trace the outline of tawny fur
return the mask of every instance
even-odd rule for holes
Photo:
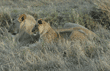
[[[32,30],[36,23],[36,21],[33,16],[26,14],[22,14],[18,19],[19,22],[21,22],[20,25],[20,31],[24,31],[29,34],[31,35],[32,34]],[[21,19],[24,18],[23,20]]]
[[[82,27],[77,27],[69,28],[65,29],[67,28],[63,29],[64,28],[60,29],[53,29],[50,25],[50,24],[41,19],[39,19],[38,22],[38,27],[34,27],[33,30],[37,30],[35,29],[38,28],[37,31],[36,31],[33,33],[39,32],[41,38],[43,38],[46,42],[50,42],[60,38],[63,38],[63,35],[59,33],[63,32],[66,33],[68,32],[72,32],[71,33],[68,38],[68,40],[88,40],[89,37],[96,36],[95,33],[94,33],[91,31],[87,29]],[[42,22],[40,25],[39,21]]]
[[[13,34],[13,33],[17,34],[18,33],[25,32],[31,35],[33,33],[31,32],[36,23],[36,21],[33,16],[32,16],[28,14],[21,14],[18,18],[14,20],[12,25],[10,26],[9,31],[9,32]]]
[[[56,31],[53,29],[52,28],[49,23],[45,22],[44,20],[40,19],[42,22],[42,24],[38,24],[39,26],[38,27],[40,35],[40,37],[41,37],[45,40],[43,41],[51,42],[52,40],[56,40],[54,39],[58,37]]]

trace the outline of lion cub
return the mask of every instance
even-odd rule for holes
[[[38,34],[36,33],[40,34],[40,38],[44,38],[42,39],[46,42],[49,42],[54,41],[60,38],[62,39],[63,38],[67,38],[69,40],[88,40],[89,37],[95,36],[95,32],[94,34],[93,32],[89,30],[84,27],[79,26],[75,27],[68,28],[54,29],[50,26],[50,24],[41,19],[39,19],[38,21],[38,25],[37,23],[34,28],[32,30],[33,33]]]

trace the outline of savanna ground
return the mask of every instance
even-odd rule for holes
[[[2,33],[3,35],[0,34],[0,71],[110,71],[110,7],[110,1],[108,0],[98,0],[94,1],[92,0],[0,0],[0,28],[3,32]],[[27,13],[32,15],[34,16],[36,20],[40,18],[42,18],[49,22],[53,28],[60,28],[65,24],[63,23],[71,22],[75,23],[80,24],[91,30],[99,36],[98,40],[83,41],[83,44],[78,41],[68,41],[61,43],[63,42],[58,41],[57,45],[53,43],[54,44],[48,44],[44,42],[40,42],[32,44],[30,44],[27,46],[22,46],[17,42],[15,42],[14,38],[7,30],[10,24],[12,24],[13,20],[19,16],[19,14],[24,14],[22,13]],[[6,29],[2,30],[2,28],[6,28]]]

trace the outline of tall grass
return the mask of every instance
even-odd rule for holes
[[[8,32],[7,28],[3,30],[3,28],[4,27],[0,26],[0,71],[110,71],[110,31],[104,28],[91,17],[87,14],[80,13],[75,10],[77,9],[73,9],[73,4],[70,3],[74,1],[70,0],[65,1],[61,0],[55,0],[55,2],[52,1],[54,0],[47,0],[49,1],[43,0],[40,1],[36,0],[36,3],[32,3],[33,0],[29,2],[24,0],[17,0],[21,3],[20,7],[22,8],[19,8],[19,4],[18,4],[12,0],[6,0],[10,3],[4,1],[2,5],[7,7],[0,7],[0,24],[4,24],[4,26],[6,25],[3,21],[7,21],[7,17],[5,14],[5,13],[11,18],[12,23],[13,21],[13,19],[17,18],[18,15],[23,13],[27,13],[33,15],[37,21],[38,18],[42,18],[44,19],[51,24],[52,24],[57,27],[55,28],[62,27],[63,27],[64,23],[71,22],[83,25],[84,26],[93,31],[100,37],[95,40],[83,41],[82,43],[79,41],[71,41],[65,40],[65,42],[61,42],[59,39],[58,43],[49,44],[44,42],[38,42],[31,44],[30,44],[27,46],[23,46],[17,42],[15,41],[15,37],[14,37],[9,33]],[[10,8],[8,7],[11,2],[13,4],[10,6],[15,6]],[[28,8],[27,6],[24,2],[28,3]],[[60,8],[60,9],[56,6],[58,5]],[[3,15],[1,18],[1,14]],[[8,3],[8,6],[6,6],[7,4]],[[102,0],[101,4],[103,2]],[[3,17],[4,15],[5,17],[5,18]],[[8,22],[8,23],[12,24],[9,22]],[[64,7],[66,6],[67,8]]]
[[[0,41],[0,70],[3,71],[7,71],[5,70],[12,71],[31,71],[29,70],[36,71],[46,71],[50,70],[59,71],[65,70],[63,71],[73,71],[71,70],[80,71],[108,71],[110,70],[109,68],[110,64],[109,66],[110,61],[109,60],[110,56],[109,51],[110,53],[110,46],[108,45],[108,41],[102,40],[101,39],[103,38],[101,38],[97,41],[98,40],[94,41],[90,40],[91,41],[85,41],[85,43],[81,43],[78,41],[68,41],[61,43],[63,42],[58,41],[57,45],[53,43],[54,44],[48,44],[44,42],[40,42],[33,44],[28,45],[30,46],[22,46],[13,40],[15,39],[8,33],[8,35],[2,36],[1,40]],[[100,32],[99,35],[103,31],[98,31],[96,32]]]

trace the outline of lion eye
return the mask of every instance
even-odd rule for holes
[[[42,21],[40,20],[37,22],[40,24],[42,24]]]

